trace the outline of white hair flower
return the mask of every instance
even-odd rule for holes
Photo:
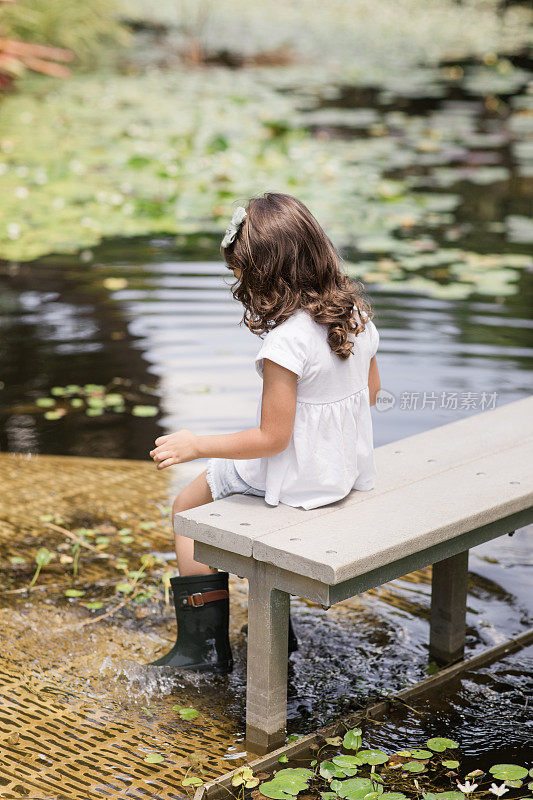
[[[492,783],[490,788],[489,791],[490,792],[498,797],[509,791],[504,782],[499,786],[498,786],[494,783]]]
[[[225,248],[233,242],[240,228],[240,227],[246,216],[246,210],[241,205],[235,209],[231,220],[226,230],[222,243],[222,247]]]

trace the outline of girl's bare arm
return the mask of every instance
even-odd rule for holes
[[[368,381],[370,401],[370,406],[375,405],[376,401],[376,396],[381,387],[380,377],[377,362],[376,355],[371,360],[370,364]]]
[[[149,453],[159,469],[200,458],[209,458],[213,457],[243,459],[265,457],[281,452],[288,446],[293,430],[296,406],[297,384],[297,377],[295,373],[268,359],[263,360],[263,387],[261,420],[260,427],[253,428],[230,434],[199,436],[186,429],[160,437],[155,442],[156,448]]]

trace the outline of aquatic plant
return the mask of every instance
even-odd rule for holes
[[[489,793],[498,797],[514,789],[519,789],[528,772],[525,767],[509,764],[498,764],[491,767],[488,773],[476,769],[459,779],[460,760],[454,758],[450,768],[449,752],[458,750],[459,742],[445,737],[434,737],[426,741],[426,747],[416,747],[388,754],[381,750],[361,748],[363,732],[360,727],[346,731],[344,737],[332,737],[324,740],[308,767],[291,767],[279,769],[271,776],[262,779],[257,789],[250,795],[258,800],[263,797],[273,800],[294,800],[304,791],[307,798],[319,797],[323,800],[409,800],[462,800],[484,796]],[[243,799],[245,790],[254,788],[257,777],[251,770],[241,767],[233,773],[232,786],[238,788]],[[504,781],[499,786],[493,782],[489,789],[485,784],[495,779]],[[289,759],[284,754],[278,761],[285,764]],[[348,753],[339,752],[339,748],[352,752]],[[332,748],[337,748],[337,755],[331,752]]]
[[[36,568],[33,576],[28,586],[28,591],[30,591],[35,584],[41,571],[41,569],[49,563],[53,557],[53,553],[46,548],[41,546],[37,552],[35,559],[36,564]]]
[[[34,413],[41,413],[45,420],[56,421],[65,416],[83,412],[88,417],[99,417],[105,415],[124,414],[128,413],[134,416],[146,418],[157,416],[159,410],[157,406],[138,402],[148,396],[154,397],[155,391],[148,386],[133,387],[131,381],[116,378],[106,386],[95,384],[55,386],[50,389],[49,395],[36,398]],[[6,409],[11,413],[13,409]]]

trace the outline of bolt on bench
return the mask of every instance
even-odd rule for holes
[[[533,522],[533,396],[378,448],[375,452],[378,476],[375,489],[368,492],[354,491],[337,503],[308,511],[287,506],[269,507],[260,497],[236,495],[175,515],[175,531],[195,540],[195,559],[249,580],[249,593],[246,736],[248,750],[261,754],[281,745],[285,740],[289,595],[300,596],[327,607],[415,570],[433,564],[429,647],[431,656],[441,663],[450,663],[462,657],[465,635],[468,549]]]

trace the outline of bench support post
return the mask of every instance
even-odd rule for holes
[[[441,664],[448,664],[460,659],[463,655],[466,627],[466,607],[468,568],[468,550],[433,564],[432,579],[429,652],[431,657]]]
[[[266,571],[266,564],[256,563],[253,574],[249,579],[247,684],[246,713],[246,749],[255,754],[262,755],[282,745],[285,741],[286,727],[289,594],[273,588]]]

